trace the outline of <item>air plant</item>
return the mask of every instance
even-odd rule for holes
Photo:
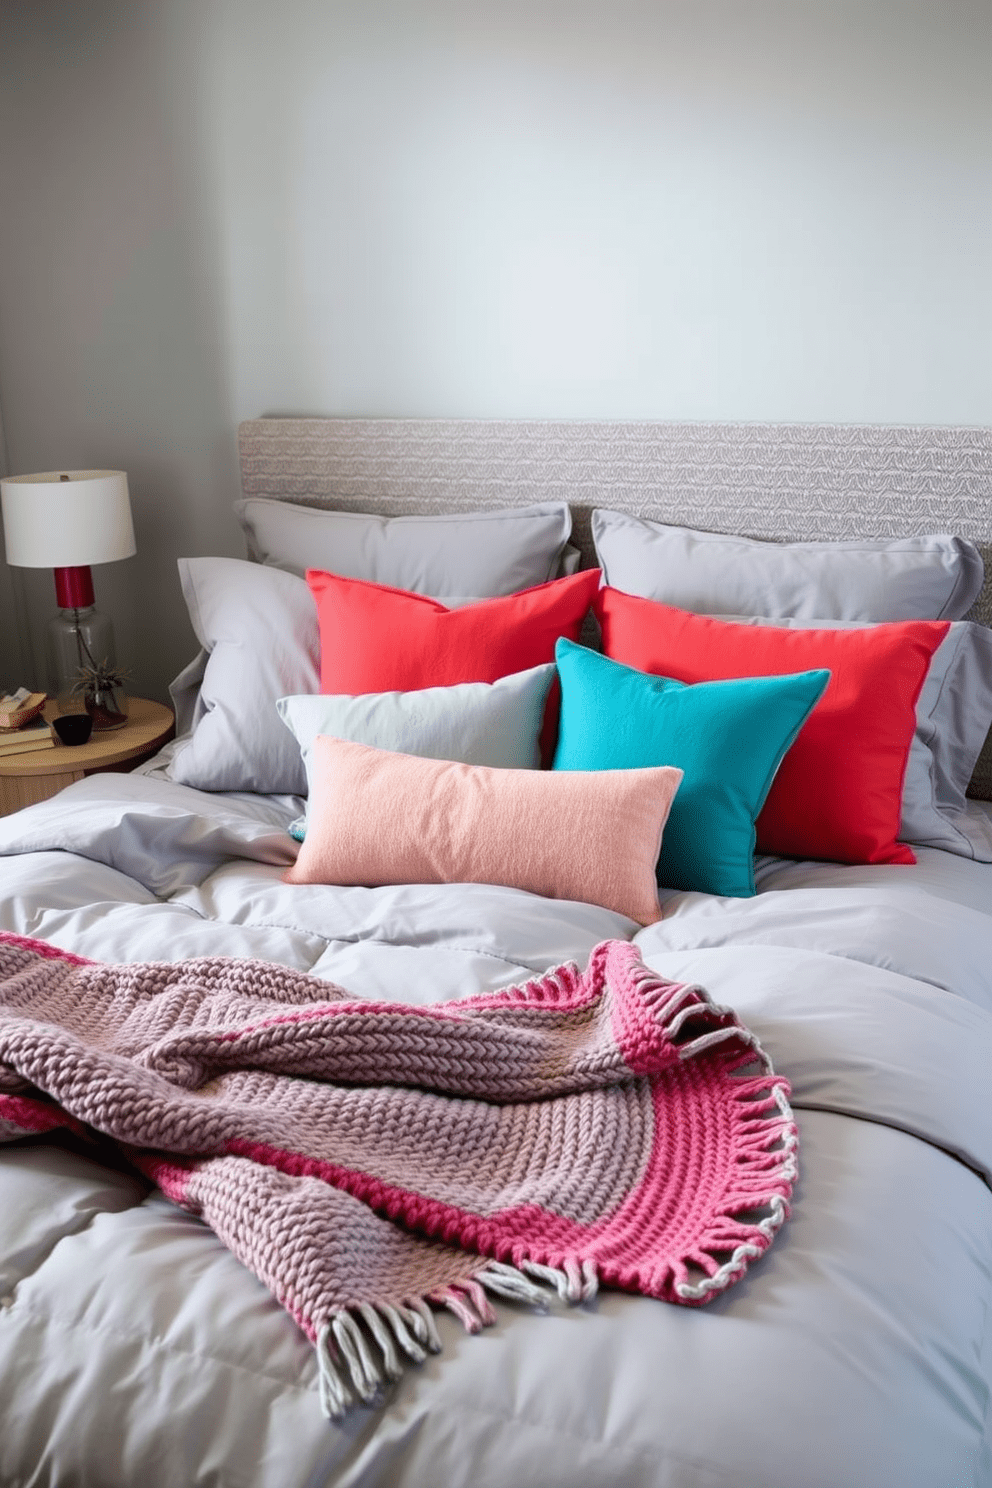
[[[129,674],[126,670],[113,665],[105,658],[102,662],[83,665],[78,668],[78,679],[73,686],[72,695],[81,697],[87,712],[91,713],[94,728],[106,730],[122,726],[126,722],[127,712],[121,705],[124,684]]]

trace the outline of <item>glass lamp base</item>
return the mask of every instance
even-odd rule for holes
[[[107,616],[91,605],[77,608],[60,608],[48,624],[46,642],[49,693],[57,702],[59,714],[88,712],[92,717],[94,730],[103,731],[121,727],[127,722],[127,709],[119,674],[116,670],[112,623]]]

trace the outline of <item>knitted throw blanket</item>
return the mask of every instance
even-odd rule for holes
[[[784,1079],[777,1077],[753,1036],[697,987],[668,983],[649,971],[626,941],[596,946],[584,971],[570,963],[513,989],[426,1008],[359,1000],[321,979],[264,962],[223,958],[122,965],[92,963],[32,940],[0,933],[0,1141],[61,1127],[112,1138],[170,1199],[201,1218],[274,1294],[317,1346],[322,1407],[332,1417],[441,1345],[431,1305],[450,1308],[471,1332],[494,1320],[491,1294],[539,1306],[554,1288],[566,1302],[589,1301],[601,1283],[683,1304],[701,1304],[736,1281],[769,1244],[785,1218],[796,1171],[797,1136]]]

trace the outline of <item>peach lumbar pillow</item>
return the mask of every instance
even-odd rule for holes
[[[485,767],[412,756],[320,735],[313,744],[307,835],[295,865],[285,874],[286,882],[376,886],[394,883],[482,882],[519,888],[550,897],[596,903],[646,925],[661,918],[655,871],[664,826],[683,771],[667,766],[618,770],[549,772]]]

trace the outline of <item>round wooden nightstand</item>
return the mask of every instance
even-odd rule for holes
[[[48,799],[66,786],[90,774],[105,771],[127,771],[149,756],[172,736],[174,717],[171,709],[152,700],[128,697],[128,724],[116,730],[92,734],[86,745],[67,747],[56,742],[55,747],[28,751],[0,759],[0,815],[8,814],[24,806]],[[47,718],[54,716],[55,705],[49,702],[44,711]]]

